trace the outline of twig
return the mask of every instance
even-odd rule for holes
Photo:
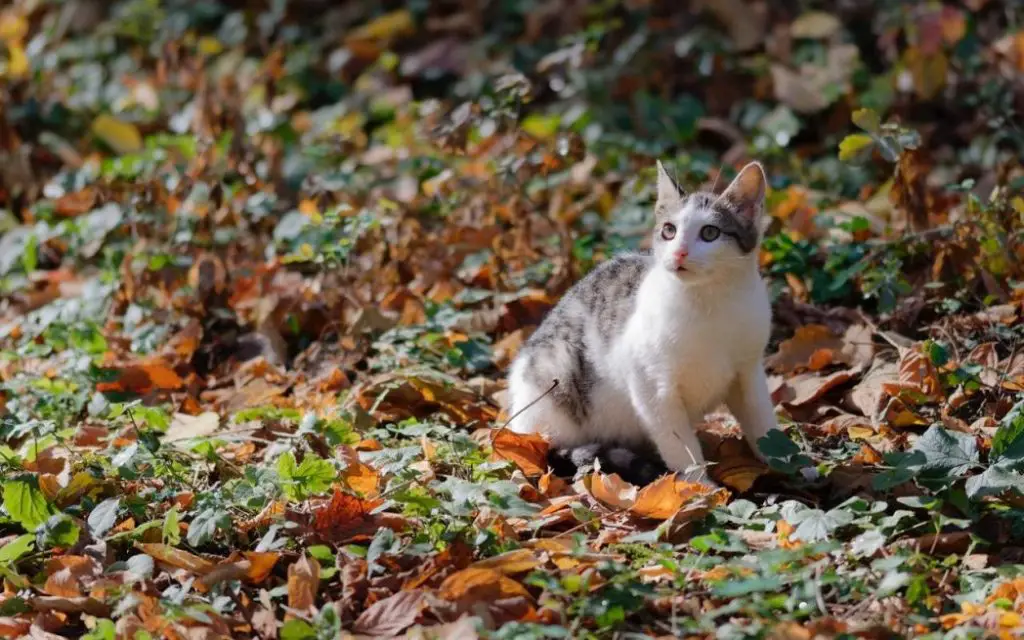
[[[530,408],[549,394],[559,385],[559,379],[554,379],[552,385],[543,393],[511,416],[499,429],[504,429],[517,417]]]

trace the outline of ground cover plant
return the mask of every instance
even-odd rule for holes
[[[0,12],[0,636],[41,638],[639,638],[1012,638],[1024,633],[1024,10],[1013,0],[912,1],[414,0],[381,2],[121,0],[11,0]],[[771,285],[775,320],[766,364],[783,430],[763,443],[769,465],[753,459],[727,414],[710,416],[701,436],[720,490],[607,466],[566,470],[541,440],[504,431],[504,369],[526,336],[571,283],[615,251],[644,247],[652,214],[655,159],[662,159],[687,187],[724,185],[746,160],[760,159],[771,181],[762,268]]]

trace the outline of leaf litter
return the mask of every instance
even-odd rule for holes
[[[661,2],[512,4],[402,3],[385,9],[304,1],[263,3],[13,2],[0,9],[0,559],[0,636],[91,638],[554,637],[1017,637],[1024,628],[1024,222],[1024,143],[1016,126],[1024,52],[1020,6],[999,0],[841,3],[800,12],[769,2],[695,3],[689,12]],[[766,363],[783,432],[763,440],[756,458],[727,413],[709,415],[699,434],[717,490],[669,475],[651,451],[636,454],[645,471],[611,454],[566,467],[544,440],[505,429],[503,373],[517,350],[568,286],[615,251],[647,246],[653,159],[668,161],[686,185],[721,185],[746,159],[761,159],[772,181],[761,264],[772,290],[775,321]]]

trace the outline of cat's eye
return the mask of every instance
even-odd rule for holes
[[[669,240],[673,239],[676,234],[676,226],[671,223],[666,223],[662,226],[661,233],[661,237],[665,240]]]
[[[700,239],[706,242],[712,242],[720,237],[721,231],[719,228],[713,225],[706,225],[701,228],[699,235]]]

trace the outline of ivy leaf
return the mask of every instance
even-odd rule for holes
[[[70,548],[78,542],[80,535],[80,528],[70,516],[64,513],[57,513],[52,516],[41,526],[36,531],[36,544],[40,549],[53,547]]]
[[[1000,494],[1007,490],[1016,490],[1021,493],[1024,486],[1024,475],[999,465],[995,465],[985,470],[982,474],[973,476],[966,481],[965,489],[968,497],[974,499],[986,496]]]
[[[880,116],[873,110],[868,108],[862,108],[853,112],[851,119],[856,126],[870,133],[878,133],[881,126]]]
[[[834,509],[827,512],[817,509],[807,509],[793,514],[791,523],[797,526],[791,537],[793,540],[814,541],[827,540],[834,531],[841,527],[850,523],[854,520],[853,514],[845,510],[839,509]]]
[[[227,511],[217,508],[207,508],[198,514],[190,523],[186,539],[190,546],[199,547],[213,540],[219,528],[229,529],[231,525],[230,515]]]
[[[88,517],[87,521],[90,531],[94,537],[101,538],[113,527],[116,521],[120,504],[120,498],[111,498],[105,500],[95,507]]]
[[[10,517],[21,525],[26,531],[33,532],[51,516],[55,511],[34,481],[27,478],[6,481],[3,486],[3,504]]]
[[[924,455],[925,460],[920,469],[925,472],[933,472],[954,475],[962,475],[967,471],[979,465],[980,459],[976,439],[970,435],[945,429],[934,425],[926,431],[917,441],[911,450],[919,452]]]

